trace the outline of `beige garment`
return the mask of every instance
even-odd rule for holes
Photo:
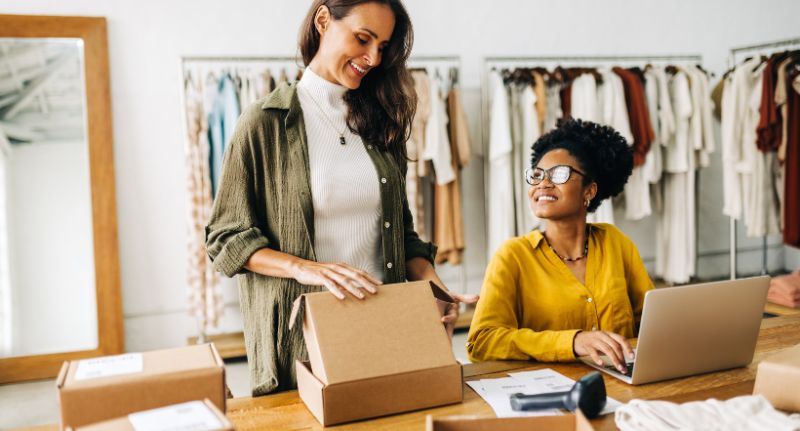
[[[406,194],[410,209],[417,233],[424,241],[429,239],[427,230],[422,178],[428,174],[427,163],[421,159],[425,146],[425,133],[431,108],[430,93],[430,81],[426,72],[422,71],[413,71],[412,75],[418,99],[416,113],[413,120],[409,139],[406,144],[407,156],[409,160],[406,175]]]
[[[777,108],[780,112],[782,121],[782,126],[781,141],[777,150],[777,159],[781,164],[785,160],[788,132],[788,117],[787,96],[786,73],[786,68],[793,59],[790,57],[779,63],[777,71],[776,88],[775,86],[774,96]]]
[[[187,267],[187,282],[189,290],[189,314],[198,318],[201,329],[205,332],[217,326],[224,309],[219,275],[214,271],[206,249],[205,232],[205,225],[211,214],[213,203],[210,181],[208,129],[207,116],[204,109],[204,86],[201,78],[196,81],[188,78],[185,83],[185,104],[188,136],[186,142],[187,188],[189,199],[189,231],[187,245],[189,259]]]
[[[713,114],[719,122],[721,119],[721,110],[722,104],[721,102],[725,84],[725,80],[723,76],[723,78],[719,80],[712,90],[711,95],[711,99],[714,103]]]
[[[465,245],[460,176],[460,171],[468,163],[471,156],[471,144],[465,114],[462,106],[458,89],[452,88],[448,97],[449,135],[452,165],[455,172],[455,180],[443,185],[436,185],[434,196],[434,242],[438,247],[438,253],[436,257],[436,263],[442,263],[446,261],[455,266],[462,262]]]
[[[534,90],[536,98],[536,109],[539,121],[539,129],[543,134],[544,130],[544,124],[547,112],[546,86],[544,76],[539,72],[533,70],[532,74],[534,81]]]

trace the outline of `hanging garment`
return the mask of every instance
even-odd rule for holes
[[[603,70],[601,73],[604,83],[601,87],[602,111],[602,124],[612,127],[627,141],[629,145],[633,145],[634,139],[633,135],[631,131],[623,84],[621,78],[617,75],[609,70]]]
[[[434,169],[436,185],[445,185],[455,180],[455,173],[453,169],[447,125],[447,111],[444,84],[439,77],[429,72],[429,76],[435,76],[430,81],[430,112],[425,131],[425,142],[421,160],[431,161]]]
[[[265,69],[260,75],[258,80],[257,91],[259,99],[265,97],[271,93],[275,88],[276,84],[271,72],[269,69]]]
[[[782,128],[782,122],[776,101],[775,95],[777,76],[778,71],[777,66],[787,55],[773,55],[766,63],[763,73],[761,93],[761,104],[759,110],[760,119],[757,128],[757,147],[761,152],[776,151],[780,144]]]
[[[654,136],[645,98],[643,82],[643,78],[639,69],[634,69],[630,70],[616,67],[612,69],[622,80],[630,124],[631,131],[633,135],[634,166],[640,166],[644,163],[646,155],[654,138]]]
[[[512,169],[512,160],[513,146],[510,125],[509,100],[507,90],[500,75],[494,71],[489,74],[490,107],[489,150],[489,171],[488,214],[487,257],[490,259],[503,242],[513,237],[515,233],[514,204]],[[559,99],[555,97],[555,102],[559,104]]]
[[[528,194],[529,185],[523,180],[525,170],[531,167],[532,151],[533,144],[537,141],[540,136],[538,116],[536,109],[536,97],[533,87],[525,85],[519,95],[519,111],[521,122],[521,140],[519,164],[516,170],[520,174],[514,177],[515,183],[519,185],[516,193],[517,227],[517,235],[524,235],[542,225],[542,221],[534,215],[531,209]]]
[[[767,74],[772,72],[768,69],[769,61],[754,71],[755,77],[751,91],[745,123],[745,131],[742,146],[747,149],[746,153],[750,162],[750,171],[743,174],[743,189],[745,193],[744,208],[744,218],[747,235],[751,237],[759,237],[780,232],[780,204],[777,198],[777,191],[774,174],[777,161],[775,152],[766,152],[758,151],[758,129],[761,119],[762,111],[763,83]]]
[[[218,82],[216,87],[211,89],[214,93],[212,104],[208,110],[209,138],[210,153],[209,158],[212,196],[216,196],[216,193],[221,172],[225,146],[233,135],[234,128],[240,114],[238,98],[236,92],[236,85],[230,76],[226,74]]]
[[[465,245],[464,225],[462,210],[461,177],[460,172],[467,164],[471,156],[471,145],[466,118],[461,101],[459,89],[451,88],[447,101],[448,107],[447,112],[452,163],[455,174],[455,180],[445,185],[437,185],[434,194],[434,242],[438,247],[438,252],[436,256],[436,263],[448,262],[452,265],[462,264]]]
[[[788,121],[785,166],[784,217],[784,243],[796,247],[800,247],[800,68],[792,65],[787,72],[787,115]]]
[[[591,74],[587,73],[579,76],[572,82],[571,101],[571,115],[573,118],[598,123],[602,120],[599,115],[597,88],[595,77]]]
[[[726,83],[723,91],[722,102],[721,137],[723,173],[723,214],[738,220],[742,217],[744,191],[743,193],[742,173],[750,170],[748,165],[747,148],[743,147],[743,135],[746,131],[743,125],[753,87],[754,71],[760,63],[760,59],[751,59],[738,66],[726,79]]]
[[[660,183],[664,171],[665,159],[665,149],[673,139],[676,131],[675,116],[670,94],[669,85],[669,79],[663,66],[658,67],[651,67],[650,70],[656,78],[658,90],[658,133],[656,137],[659,149],[658,154],[660,158],[660,166],[658,170],[658,178],[659,184],[654,184],[651,188],[651,195],[652,201],[651,205],[655,211],[661,214],[663,207],[663,188]],[[650,178],[651,183],[654,183],[655,176]]]
[[[546,86],[544,76],[541,72],[535,70],[531,72],[533,77],[534,92],[536,97],[536,108],[538,120],[538,129],[542,134],[546,131],[544,127],[545,121],[547,114],[547,105]]]
[[[561,84],[556,81],[551,80],[547,82],[546,93],[546,98],[547,106],[546,115],[542,132],[544,134],[555,128],[558,119],[562,118],[563,114],[561,106]]]
[[[256,87],[257,77],[249,70],[239,71],[240,85],[239,94],[240,108],[240,112],[243,112],[247,107],[256,102],[259,98],[258,92]]]
[[[776,193],[773,174],[774,154],[758,151],[758,138],[757,131],[761,116],[761,111],[763,88],[763,81],[767,63],[763,63],[754,69],[747,82],[749,86],[742,125],[741,144],[742,152],[741,163],[737,166],[742,184],[743,200],[743,218],[748,236],[756,237],[779,232],[779,203],[776,197]]]
[[[694,188],[695,176],[694,168],[695,158],[689,142],[690,122],[693,110],[691,92],[686,74],[679,70],[673,77],[670,87],[670,101],[674,111],[676,131],[666,148],[672,157],[672,164],[666,166],[662,179],[663,185],[663,209],[662,216],[658,218],[656,232],[656,274],[669,283],[688,283],[695,272],[695,192]]]
[[[188,205],[188,223],[189,231],[187,239],[187,283],[189,294],[189,314],[197,318],[200,329],[204,334],[217,326],[224,309],[219,275],[214,270],[206,249],[205,234],[205,226],[210,217],[213,204],[211,188],[209,162],[208,119],[205,113],[205,92],[202,80],[186,79],[185,84],[185,104],[188,136],[185,144]]]
[[[787,68],[793,60],[793,56],[798,54],[794,54],[780,63],[777,67],[777,73],[775,93],[775,100],[776,106],[780,113],[781,123],[780,141],[777,150],[777,158],[782,164],[785,159],[786,149],[788,134],[787,87],[786,72]]]
[[[663,122],[659,106],[661,98],[660,93],[659,76],[653,68],[649,68],[645,73],[645,90],[648,110],[651,120],[655,139],[650,149],[647,154],[643,168],[645,177],[650,184],[656,184],[660,180],[663,169],[662,152],[662,146],[661,141]]]
[[[408,161],[406,176],[406,192],[410,210],[415,224],[415,229],[422,240],[428,240],[428,230],[425,221],[426,214],[421,179],[427,175],[427,163],[421,159],[425,145],[425,133],[431,110],[430,91],[430,82],[426,72],[417,70],[412,72],[417,98],[417,108],[412,124],[410,136],[406,145]]]
[[[525,121],[523,117],[521,102],[521,95],[526,84],[516,83],[512,82],[507,84],[507,89],[509,96],[509,108],[511,132],[512,144],[513,149],[512,154],[511,175],[513,188],[512,193],[514,197],[514,207],[509,209],[514,211],[515,229],[515,236],[521,235],[521,232],[524,228],[522,219],[524,208],[520,206],[520,197],[527,189],[527,184],[519,179],[524,178],[524,165],[523,158],[524,144],[523,129]]]

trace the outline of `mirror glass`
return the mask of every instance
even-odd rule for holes
[[[98,346],[92,216],[83,49],[83,41],[79,39],[0,38],[0,358],[93,349]]]

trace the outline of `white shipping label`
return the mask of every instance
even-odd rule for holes
[[[200,401],[194,401],[171,406],[130,414],[128,418],[135,431],[204,431],[219,430],[223,428],[223,424],[207,405]]]
[[[120,355],[103,357],[84,360],[80,360],[74,377],[76,380],[82,380],[113,376],[126,374],[139,373],[143,371],[143,358],[141,353],[132,353]]]

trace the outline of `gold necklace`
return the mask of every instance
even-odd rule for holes
[[[311,92],[303,88],[303,90],[310,99],[317,109],[322,115],[324,119],[328,122],[329,126],[339,135],[339,143],[345,146],[346,142],[344,135],[347,129],[347,126],[340,132],[336,127],[333,122],[328,116],[318,103],[315,98],[311,93]]]

